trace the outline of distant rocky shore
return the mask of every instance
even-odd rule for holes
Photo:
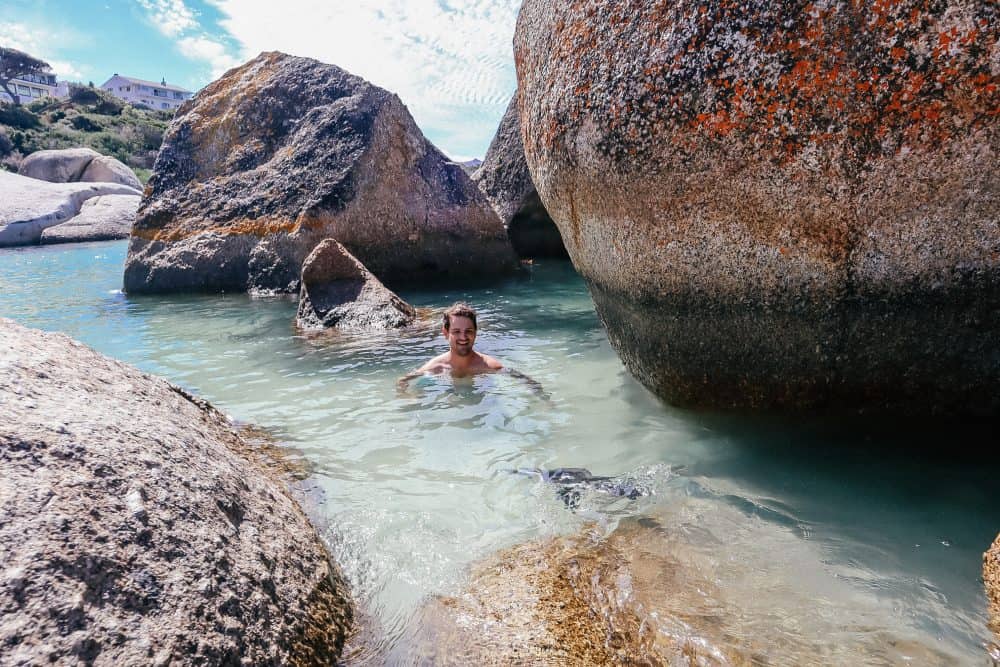
[[[11,664],[333,664],[337,659],[354,614],[346,586],[315,531],[280,480],[250,461],[253,451],[231,422],[209,404],[158,378],[101,355],[63,335],[39,332],[0,318],[0,537],[0,663]]]

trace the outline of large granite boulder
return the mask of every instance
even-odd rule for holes
[[[0,171],[0,247],[37,244],[46,229],[65,223],[79,214],[85,202],[96,197],[108,195],[127,195],[138,197],[140,192],[126,185],[107,183],[51,183],[27,177]]]
[[[519,16],[515,38],[522,130],[531,177],[562,235],[574,264],[587,281],[610,339],[632,372],[660,396],[681,405],[791,409],[851,409],[990,413],[1000,412],[1000,189],[997,51],[1000,9],[986,0],[874,3],[743,2],[556,2],[525,0]]]
[[[1000,641],[1000,534],[991,546],[983,556],[983,578],[989,605],[990,621],[990,626],[998,641]]]
[[[141,191],[143,187],[133,170],[123,163],[113,157],[101,155],[91,160],[82,173],[78,180],[82,182],[112,182],[128,185]]]
[[[247,443],[222,413],[171,384],[101,355],[63,335],[30,330],[0,318],[0,544],[0,661],[5,664],[204,665],[268,664],[325,665],[336,661],[352,616],[345,585],[312,526],[281,482],[248,460]]]
[[[27,156],[20,165],[18,173],[24,176],[55,183],[80,182],[99,182],[118,183],[142,191],[142,185],[136,175],[127,165],[112,157],[103,155],[89,148],[47,150],[37,151]]]
[[[23,176],[56,183],[77,182],[89,163],[101,154],[89,148],[75,148],[73,149],[47,150],[36,151],[25,157],[19,168],[18,173]]]
[[[566,257],[566,252],[558,228],[549,216],[537,193],[525,159],[521,135],[517,92],[510,102],[481,166],[473,175],[473,179],[485,194],[504,224],[516,252],[522,257]]]
[[[386,329],[403,327],[413,322],[416,315],[415,309],[389,290],[337,241],[327,238],[317,246],[306,259],[302,267],[300,298],[296,323],[303,328],[325,328],[329,327]]]
[[[514,257],[502,225],[486,200],[466,174],[425,139],[405,107],[396,96],[334,66],[279,53],[264,53],[206,87],[176,115],[166,134],[133,232],[125,269],[124,288],[130,292],[204,290],[296,291],[303,260],[322,239],[335,238],[382,280],[444,274],[467,275],[496,272],[512,266]]]
[[[135,219],[141,197],[137,195],[108,195],[93,197],[83,203],[78,214],[67,221],[47,228],[42,231],[39,241],[43,244],[114,240],[128,238]]]

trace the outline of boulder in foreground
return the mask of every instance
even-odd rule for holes
[[[327,238],[315,248],[303,264],[301,291],[296,324],[303,328],[325,328],[329,327],[386,329],[403,327],[413,322],[416,314],[414,308],[390,291],[338,242]]]
[[[88,199],[81,207],[79,214],[67,221],[43,230],[39,241],[43,244],[115,240],[128,238],[134,221],[141,197],[137,195],[105,195]]]
[[[332,65],[273,52],[264,53],[207,86],[175,116],[165,136],[131,239],[123,283],[129,293],[204,290],[298,291],[301,263],[323,239],[334,238],[383,281],[424,276],[490,274],[514,267],[515,258],[503,227],[487,201],[458,164],[451,162],[424,137],[398,97]]]
[[[521,135],[517,93],[515,92],[502,119],[496,134],[490,145],[482,164],[472,178],[486,195],[506,228],[515,251],[522,257],[567,257],[566,251],[558,228],[546,211],[532,180],[525,158]]]
[[[63,335],[30,330],[0,318],[0,517],[0,644],[5,664],[278,664],[327,665],[336,661],[352,616],[345,585],[312,526],[281,484],[246,459],[247,445],[223,414],[171,384],[101,355]]]
[[[996,66],[1000,8],[987,0],[924,2],[802,4],[792,1],[651,3],[638,0],[571,3],[525,0],[518,19],[515,46],[524,150],[533,181],[561,233],[575,266],[586,280],[610,339],[631,372],[658,395],[675,404],[741,409],[999,414],[1000,406],[1000,88]]]

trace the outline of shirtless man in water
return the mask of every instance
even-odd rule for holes
[[[459,302],[454,304],[444,312],[442,332],[449,344],[449,351],[435,357],[416,370],[402,377],[397,383],[398,388],[405,391],[410,380],[425,374],[438,374],[449,372],[454,377],[465,377],[481,373],[503,372],[525,381],[535,393],[547,399],[541,384],[524,374],[512,369],[506,369],[500,361],[490,356],[476,352],[473,348],[478,330],[476,312],[465,303]]]

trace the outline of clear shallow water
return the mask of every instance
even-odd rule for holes
[[[58,247],[0,251],[0,314],[32,327],[62,331],[102,351],[196,391],[233,416],[268,428],[310,463],[323,529],[380,641],[356,650],[356,662],[412,662],[420,607],[429,596],[461,592],[469,564],[511,545],[546,535],[572,534],[591,522],[611,536],[622,521],[651,517],[679,540],[677,559],[717,589],[711,608],[737,619],[728,631],[739,643],[755,636],[795,634],[818,661],[892,663],[900,656],[882,654],[863,638],[886,637],[882,644],[915,642],[961,664],[986,664],[985,599],[980,578],[981,555],[1000,529],[995,438],[987,428],[886,422],[844,423],[707,415],[675,410],[660,403],[628,376],[607,342],[583,285],[567,263],[550,262],[495,286],[393,287],[417,307],[437,308],[462,297],[481,309],[480,348],[541,381],[552,398],[544,402],[513,377],[485,376],[469,381],[420,379],[406,396],[396,393],[395,379],[444,348],[434,320],[407,332],[298,336],[293,327],[294,301],[233,295],[130,298],[119,293],[125,242]],[[628,475],[654,495],[632,500],[585,492],[576,511],[569,511],[550,484],[509,472],[518,467],[584,467],[600,475]],[[790,641],[764,649],[776,665],[803,661],[803,653],[781,654]],[[664,589],[662,610],[688,596]],[[857,645],[853,654],[830,652],[842,645]]]

